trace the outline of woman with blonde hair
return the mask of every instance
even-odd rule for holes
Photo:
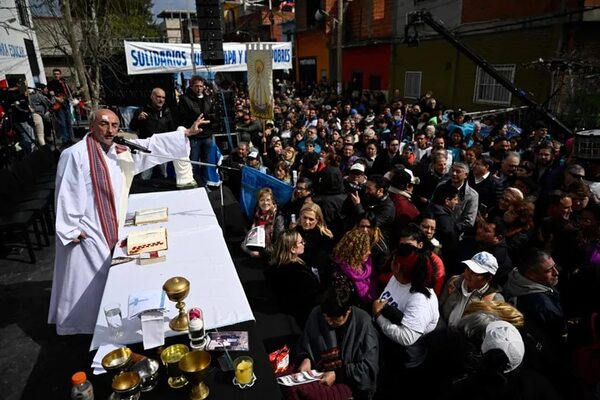
[[[310,312],[318,303],[317,298],[319,287],[319,281],[317,275],[304,262],[301,257],[305,252],[305,242],[301,234],[293,230],[287,230],[281,233],[274,246],[270,262],[271,266],[267,272],[267,276],[280,303],[287,312],[296,318],[299,326],[303,327]]]
[[[306,264],[315,271],[317,271],[322,284],[326,282],[330,275],[331,262],[330,255],[334,245],[332,232],[327,227],[320,206],[315,203],[308,203],[301,208],[298,223],[295,229],[305,238],[305,252],[301,257]]]
[[[360,301],[366,304],[372,303],[378,296],[376,281],[373,277],[373,269],[371,255],[371,243],[369,233],[361,229],[356,228],[349,231],[343,236],[335,247],[333,251],[334,262],[340,270],[352,283],[355,289],[355,292]]]
[[[481,312],[493,315],[504,321],[508,322],[519,329],[523,328],[525,324],[525,320],[523,314],[511,304],[501,301],[478,301],[469,303],[466,307],[463,315],[467,315]]]
[[[374,215],[370,214],[361,218],[356,226],[356,228],[363,230],[369,234],[369,236],[371,247],[371,255],[373,268],[373,272],[378,273],[384,271],[387,260],[390,254],[390,250],[387,242],[380,229],[377,225],[377,221]]]

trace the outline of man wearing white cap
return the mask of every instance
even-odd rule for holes
[[[440,320],[439,325],[444,324],[451,326],[456,326],[463,315],[465,308],[470,302],[477,301],[504,301],[503,296],[499,293],[499,289],[491,285],[491,281],[498,270],[498,263],[495,257],[491,254],[487,252],[481,252],[474,255],[470,260],[466,260],[462,262],[466,266],[463,274],[451,277],[442,292],[440,299]]]

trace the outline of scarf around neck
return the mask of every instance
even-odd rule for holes
[[[112,249],[118,241],[118,225],[116,209],[112,184],[109,170],[104,157],[104,153],[99,142],[93,138],[90,133],[86,139],[89,159],[89,163],[96,206],[103,234],[109,248]]]

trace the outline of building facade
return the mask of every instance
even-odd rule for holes
[[[46,83],[43,64],[36,35],[33,29],[33,25],[27,0],[4,0],[0,9],[0,85],[5,86],[11,79],[19,79],[24,81],[31,87],[38,83]]]

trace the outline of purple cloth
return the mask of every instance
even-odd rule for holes
[[[372,260],[370,255],[367,260],[362,265],[362,272],[357,271],[345,262],[338,260],[336,262],[342,272],[353,282],[357,295],[362,302],[371,303],[378,297],[376,281],[372,278]]]

